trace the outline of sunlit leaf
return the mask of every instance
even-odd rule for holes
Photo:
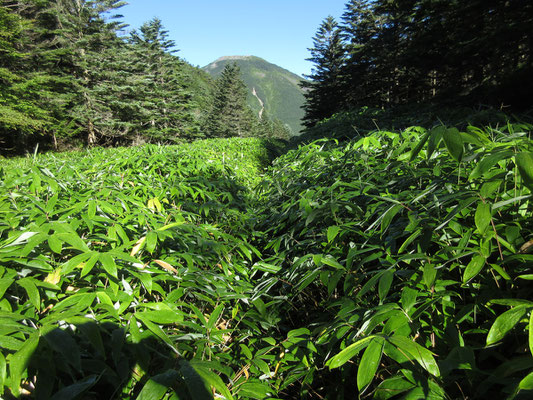
[[[507,333],[517,325],[517,324],[528,311],[528,306],[518,306],[507,311],[503,313],[496,318],[489,331],[486,341],[487,345],[491,345],[498,342],[504,338]]]
[[[362,391],[373,380],[379,366],[385,341],[382,337],[375,337],[368,345],[365,350],[358,367],[357,378],[357,383],[359,391]]]
[[[358,354],[362,349],[366,348],[375,336],[370,335],[356,342],[351,344],[330,359],[326,364],[330,369],[338,368],[343,365]]]

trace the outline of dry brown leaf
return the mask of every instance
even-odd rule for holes
[[[522,245],[518,252],[522,254],[527,254],[533,252],[533,239],[532,239]]]
[[[168,263],[164,261],[160,260],[154,260],[154,262],[161,266],[163,268],[176,274],[178,274],[178,270]]]

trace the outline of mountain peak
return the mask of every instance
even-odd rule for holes
[[[255,58],[257,59],[258,58],[250,55],[234,55],[232,56],[224,56],[220,57],[205,67],[203,68],[206,69],[216,69],[218,65],[218,63],[224,63],[229,61],[246,60],[250,60]]]
[[[248,89],[248,102],[252,109],[259,115],[263,115],[263,110],[270,116],[278,119],[288,126],[294,134],[298,134],[302,128],[301,119],[304,115],[302,108],[304,101],[303,92],[299,85],[303,79],[297,75],[277,65],[255,56],[249,55],[221,56],[213,62],[201,68],[214,77],[219,76],[227,64],[234,62],[239,66],[242,78]]]

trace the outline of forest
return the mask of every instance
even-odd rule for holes
[[[127,31],[118,11],[127,3],[117,0],[78,1],[74,0],[2,0],[0,11],[0,30],[2,34],[0,44],[0,79],[2,83],[0,90],[0,154],[21,154],[39,144],[43,150],[54,149],[58,150],[88,146],[123,146],[147,143],[162,143],[167,144],[209,137],[226,136],[276,136],[286,139],[287,133],[283,126],[267,116],[260,121],[248,110],[238,69],[230,67],[218,81],[213,81],[207,74],[176,56],[176,47],[158,18],[145,22],[138,30]],[[233,111],[228,116],[226,107]]]
[[[533,100],[533,5],[529,1],[349,0],[340,21],[325,15],[309,49],[314,68],[302,85],[305,89],[305,132],[291,138],[281,122],[267,116],[260,119],[246,104],[246,91],[237,64],[228,64],[216,80],[176,56],[176,48],[159,19],[152,19],[126,35],[119,13],[125,2],[114,0],[2,0],[0,11],[0,365],[0,399],[276,400],[295,399],[457,400],[497,398],[523,400],[533,397]]]

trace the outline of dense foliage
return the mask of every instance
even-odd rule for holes
[[[229,398],[229,393],[245,392],[257,379],[249,381],[242,371],[246,364],[246,356],[234,357],[239,347],[256,340],[250,332],[260,333],[254,309],[252,275],[262,267],[251,262],[258,252],[247,240],[250,230],[247,218],[244,185],[253,185],[270,156],[263,142],[255,139],[203,141],[177,147],[150,146],[127,149],[99,150],[16,160],[0,167],[0,236],[0,395],[4,398],[30,393],[37,398],[72,398],[87,391],[111,398],[153,398],[154,393],[167,392],[158,385],[169,380],[182,399],[191,390],[196,398],[209,398],[200,376]],[[233,378],[233,388],[226,388],[216,371]]]
[[[342,41],[340,29],[337,23],[333,17],[328,16],[323,22],[319,28],[316,35],[313,39],[313,48],[309,49],[312,57],[307,60],[316,64],[312,74],[306,77],[311,80],[301,82],[302,88],[306,89],[304,107],[306,111],[304,119],[306,125],[311,127],[323,119],[331,116],[342,108],[345,102],[344,97],[338,95],[343,89],[343,84],[341,75],[344,63],[345,53]]]
[[[300,87],[301,77],[261,58],[253,56],[224,56],[202,68],[215,78],[220,76],[226,65],[236,63],[240,70],[242,79],[248,89],[247,101],[250,106],[264,120],[265,115],[274,125],[281,125],[275,129],[281,132],[283,127],[289,131],[289,136],[298,134],[302,129],[302,124],[301,120],[304,115],[302,108],[304,101],[303,91]]]
[[[410,128],[401,132],[378,131],[342,144],[320,140],[279,157],[266,175],[262,176],[273,145],[254,139],[217,139],[170,147],[153,146],[30,157],[4,163],[0,170],[0,386],[4,399],[24,394],[37,398],[74,398],[81,396],[152,399],[223,398],[229,399],[346,398],[359,391],[364,398],[485,398],[488,393],[502,393],[508,398],[527,398],[533,389],[532,324],[532,213],[533,163],[530,125],[509,124],[498,128]]]
[[[386,108],[404,104],[430,103],[450,105],[474,105],[480,103],[498,107],[503,105],[525,110],[532,105],[531,97],[533,68],[533,35],[530,27],[533,21],[533,4],[527,0],[494,1],[476,0],[471,1],[427,0],[351,0],[346,3],[345,12],[339,25],[328,17],[319,28],[311,52],[315,70],[311,75],[313,89],[307,96],[306,120],[312,124],[337,112],[364,106]],[[330,89],[334,86],[339,88],[332,111]],[[342,66],[340,72],[334,66],[340,62]],[[341,44],[337,43],[339,37],[343,39]]]
[[[218,79],[213,101],[213,107],[209,115],[208,122],[208,131],[210,135],[215,137],[248,136],[255,136],[254,131],[257,127],[259,121],[247,104],[247,90],[245,85],[241,78],[240,69],[236,63],[227,64]]]
[[[15,154],[33,150],[38,143],[42,149],[90,146],[112,146],[151,143],[169,144],[214,136],[243,136],[243,129],[234,133],[235,124],[228,124],[219,116],[214,120],[210,112],[220,98],[216,90],[222,83],[216,84],[209,75],[176,56],[176,47],[158,18],[145,22],[138,30],[128,30],[117,12],[127,3],[117,0],[2,0],[0,7],[0,154]],[[283,136],[287,134],[265,115],[263,119],[249,118],[254,129],[244,129],[246,136]],[[214,121],[221,124],[215,133],[210,130]],[[239,97],[237,85],[232,85],[236,92],[227,95]],[[251,114],[247,108],[241,113]]]
[[[266,219],[262,226],[268,240],[262,256],[271,255],[269,262],[283,267],[266,287],[273,300],[283,298],[275,309],[283,318],[280,326],[300,330],[286,332],[287,338],[300,337],[298,357],[308,368],[287,370],[287,378],[299,379],[301,395],[310,398],[347,398],[359,391],[363,397],[382,399],[396,398],[425,399],[485,398],[496,392],[510,399],[519,394],[528,399],[533,362],[531,355],[531,279],[532,257],[531,180],[533,164],[531,141],[532,126],[510,125],[497,129],[481,129],[471,126],[463,131],[439,126],[429,130],[414,126],[400,133],[379,131],[340,145],[322,140],[303,147],[278,160],[265,195],[268,199],[262,212]]]

